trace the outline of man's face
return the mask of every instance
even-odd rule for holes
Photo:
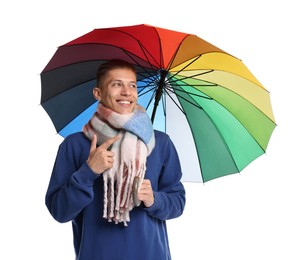
[[[125,114],[133,112],[137,104],[138,96],[136,80],[136,76],[134,72],[129,69],[114,69],[109,72],[104,82],[100,82],[100,88],[95,88],[94,93],[95,97],[102,102],[104,106],[120,114]]]

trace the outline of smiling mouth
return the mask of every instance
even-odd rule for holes
[[[130,101],[126,101],[121,100],[117,101],[118,103],[123,104],[129,104],[133,103]]]

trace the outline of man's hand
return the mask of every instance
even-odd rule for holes
[[[151,183],[149,179],[144,179],[140,187],[138,194],[138,199],[142,201],[146,207],[151,207],[154,203],[154,194],[152,188]]]
[[[110,139],[109,139],[100,145],[100,146],[96,147],[97,143],[97,137],[95,134],[92,140],[89,156],[87,162],[92,171],[97,174],[101,174],[102,173],[106,170],[112,168],[114,161],[113,156],[114,158],[114,154],[112,151],[108,151],[108,148],[114,143],[121,138],[119,137],[121,136],[116,136]]]

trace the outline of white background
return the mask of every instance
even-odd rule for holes
[[[168,222],[170,243],[174,260],[199,259],[220,260],[289,259],[304,260],[308,258],[307,168],[307,91],[307,18],[305,1],[264,0],[252,1],[242,0],[190,1],[136,1],[104,1],[56,0],[50,1],[19,0],[15,1],[2,1],[0,5],[1,46],[0,50],[1,92],[1,158],[0,207],[1,259],[53,259],[65,260],[74,259],[71,229],[71,224],[58,224],[49,214],[44,204],[44,198],[57,149],[62,139],[56,133],[50,120],[40,104],[40,73],[59,46],[95,28],[131,25],[144,23],[179,31],[195,34],[241,59],[259,80],[271,93],[271,99],[277,123],[266,154],[253,162],[239,174],[232,175],[201,184],[185,183],[187,194],[187,206],[182,217]]]

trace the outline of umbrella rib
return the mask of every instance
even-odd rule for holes
[[[190,78],[194,79],[195,77],[207,74],[212,72],[215,70],[208,70],[208,71],[195,74],[190,76],[183,77],[180,79],[176,79],[172,81],[174,82],[181,81],[187,79],[192,79]],[[179,71],[171,76],[170,79],[173,79],[178,73],[182,71],[183,70]],[[217,84],[213,84],[212,86],[217,86]],[[211,86],[210,84],[209,86]]]
[[[150,88],[149,89],[149,85],[142,87],[142,89],[139,93],[138,95],[139,97],[144,95],[153,90],[154,88],[155,90],[155,86],[154,86]],[[143,90],[144,90],[147,89],[144,93]]]
[[[219,85],[217,84],[208,82],[208,84],[188,84],[182,81],[183,79],[179,79],[177,80],[172,80],[170,83],[170,85],[178,85],[177,82],[179,81],[181,82],[181,86],[187,86],[192,87],[196,86],[207,87],[216,87]],[[184,79],[185,79],[189,78],[187,77],[185,78]]]
[[[147,110],[155,97],[155,92],[153,92],[151,97],[146,107],[146,111]]]
[[[168,88],[166,86],[165,91],[167,94],[171,99],[184,114],[185,114],[185,111],[181,108],[179,106],[176,102],[171,96],[169,93],[170,92],[174,94],[179,98],[180,98],[185,101],[196,107],[200,109],[202,109],[202,107],[190,101],[184,97],[175,93],[174,89]],[[201,97],[209,99],[213,99],[211,98],[209,98],[199,95]],[[192,95],[194,94],[192,93],[191,93]],[[181,91],[184,92],[186,91]],[[198,96],[197,93],[196,95]],[[188,94],[190,94],[189,92]]]
[[[183,114],[186,114],[184,110],[179,106],[175,100],[168,92],[169,91],[165,91],[166,93],[173,102]],[[178,97],[180,97],[179,95]],[[193,105],[195,105],[194,103]]]
[[[211,97],[198,94],[190,92],[180,89],[176,89],[176,91],[183,92],[181,93],[186,93],[190,95],[199,97],[204,98],[209,100],[213,100],[213,98]],[[172,89],[173,88],[168,88],[169,91],[175,94],[175,90]]]
[[[169,78],[170,79],[171,79],[175,76],[179,74],[180,72],[184,70],[188,67],[193,63],[198,60],[201,56],[200,54],[199,56],[198,56],[193,60],[185,66],[180,70],[178,71]]]
[[[151,85],[149,84],[154,84],[158,82],[158,76],[156,75],[151,76],[150,74],[151,77],[145,78],[142,80],[140,81],[147,82],[145,81],[149,82],[147,86]],[[140,75],[139,73],[138,75]]]
[[[144,66],[140,66],[142,65],[129,53],[131,52],[129,52],[124,49],[122,49],[124,53],[134,61],[147,75],[151,75],[151,74]],[[141,43],[140,45],[139,40],[138,42],[140,47],[140,48],[144,54],[149,65],[150,65],[151,69],[155,70],[154,69],[154,68],[150,62],[146,54],[143,49]]]
[[[168,68],[165,69],[168,71],[169,71],[173,62],[175,59],[177,55],[182,44],[186,38],[187,37],[191,34],[187,35],[182,39],[181,43],[178,44],[177,48],[172,57],[170,60],[168,67]],[[200,54],[199,57],[198,57],[193,61],[189,64],[189,65],[201,56]]]
[[[160,67],[162,67],[161,63],[162,64],[164,64],[163,60],[165,59],[163,59],[164,53],[163,55],[162,46],[161,39],[162,38],[158,37],[159,41],[160,53]],[[165,70],[168,71],[168,69]]]
[[[176,90],[184,93],[184,92],[190,95],[196,96],[204,98],[211,100],[213,99],[212,97],[201,95],[194,93],[190,92],[177,88]],[[214,87],[218,85],[216,84],[192,84],[194,85],[190,84],[181,84],[181,86],[188,86],[194,88],[196,86],[212,86]],[[170,82],[169,83],[174,89],[175,87],[176,86],[180,86],[175,82],[180,81],[181,83],[183,82],[179,79],[180,80],[173,80]],[[173,89],[172,91],[174,92]]]
[[[147,59],[147,62],[152,65],[149,61],[148,57],[144,51],[145,50],[147,50],[133,34],[132,36],[132,34],[122,30],[118,30],[114,28],[113,29],[114,31],[118,31],[127,35],[128,35],[135,40],[137,40],[135,41],[139,44],[140,48],[144,54]],[[158,65],[159,66],[161,65],[157,63],[157,60],[153,57],[149,51],[147,51],[148,54]],[[124,50],[125,53],[127,53],[123,48],[121,49]]]
[[[146,81],[144,80],[143,82],[149,82],[144,86],[139,87],[137,88],[142,90],[138,91],[138,96],[141,96],[157,88],[157,84],[156,84],[158,80],[157,77],[158,76],[153,76],[151,80],[148,79],[150,78],[146,78]],[[147,91],[143,92],[145,89],[149,89]]]
[[[181,84],[181,86],[194,86],[209,87],[216,87],[220,85],[214,83],[202,84],[189,84],[183,83],[185,84]],[[177,85],[176,81],[172,81],[170,85],[173,85],[173,83]],[[180,81],[182,80],[177,80]]]

